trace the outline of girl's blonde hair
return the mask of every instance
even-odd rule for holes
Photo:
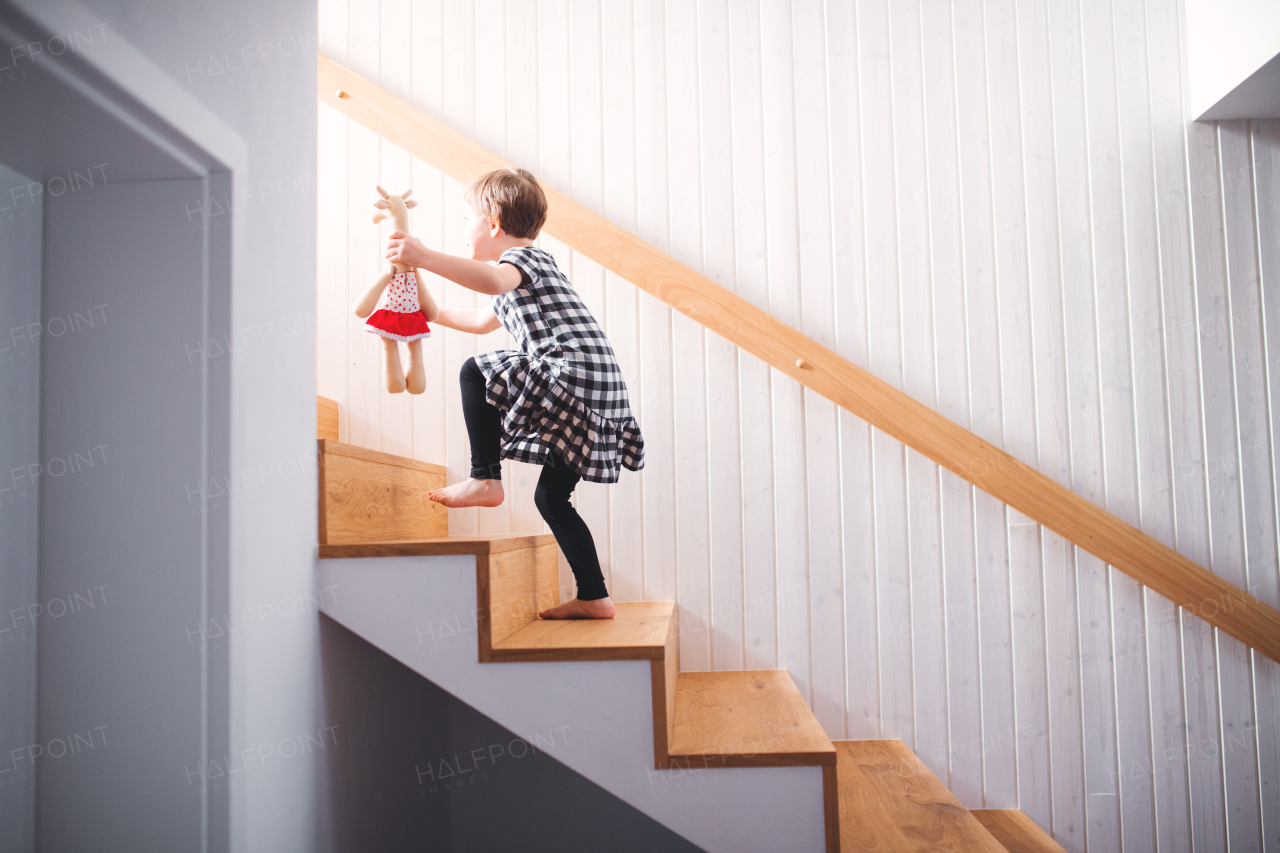
[[[502,169],[482,175],[464,189],[462,199],[477,212],[496,221],[507,234],[513,237],[535,239],[545,222],[547,214],[546,196],[536,178],[526,169]]]

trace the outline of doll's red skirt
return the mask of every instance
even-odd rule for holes
[[[424,314],[421,310],[413,312],[399,312],[381,309],[371,314],[365,322],[366,330],[390,339],[401,341],[411,341],[430,337],[431,331]]]

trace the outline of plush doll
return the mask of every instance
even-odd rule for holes
[[[426,379],[422,351],[422,340],[430,336],[431,332],[428,322],[437,320],[439,308],[412,268],[392,264],[391,271],[383,275],[367,290],[354,307],[356,316],[366,320],[365,329],[382,337],[385,345],[385,378],[388,392],[420,394],[425,390]],[[400,195],[390,195],[379,185],[377,190],[381,198],[373,203],[378,210],[372,218],[375,225],[391,216],[397,229],[408,236],[408,209],[416,207],[416,200],[408,200],[411,189]],[[399,341],[408,343],[410,365],[407,375],[403,369],[399,351]],[[374,310],[379,303],[382,307]]]

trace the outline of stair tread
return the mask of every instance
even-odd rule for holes
[[[973,815],[1009,853],[1065,853],[1064,849],[1046,832],[1022,811],[1015,809],[972,810]]]
[[[554,535],[548,534],[494,534],[467,536],[455,536],[415,539],[395,539],[319,546],[319,558],[348,558],[404,556],[436,556],[470,554],[488,554],[555,543]]]
[[[918,851],[975,851],[979,853],[1006,853],[1005,849],[900,740],[836,741],[841,849],[871,849],[914,853]]]
[[[674,602],[617,603],[615,618],[608,620],[548,620],[538,619],[492,646],[493,660],[587,660],[610,659],[662,659],[674,607]]]
[[[835,749],[787,671],[682,672],[677,675],[672,732],[668,752],[672,758],[697,758],[725,766],[835,765]]]
[[[447,466],[440,465],[338,441],[331,438],[320,437],[318,441],[318,451],[333,454],[432,473],[447,474]]]

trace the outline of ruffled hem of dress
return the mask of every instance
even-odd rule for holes
[[[379,335],[385,338],[392,339],[401,342],[409,342],[429,338],[432,333],[428,332],[409,336],[395,334],[366,324],[365,327],[366,331]]]
[[[489,353],[487,359],[476,358],[486,377],[487,401],[499,409],[503,417],[504,439],[501,456],[545,465],[547,452],[558,452],[584,480],[606,483],[617,482],[620,468],[639,471],[644,465],[643,439],[636,419],[614,420],[603,417],[565,389],[559,380],[542,369],[536,360],[524,353]]]
[[[420,310],[408,312],[395,311],[383,308],[375,311],[367,318],[364,325],[366,330],[386,338],[402,342],[409,342],[430,337],[431,331],[424,312]]]

